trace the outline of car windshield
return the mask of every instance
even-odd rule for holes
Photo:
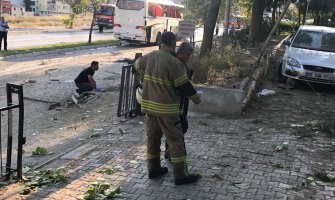
[[[113,7],[101,6],[97,13],[98,14],[102,15],[106,15],[113,16],[114,14],[114,9]]]
[[[335,52],[335,33],[331,33],[312,31],[302,30],[300,31],[299,31],[292,44],[292,47],[307,49],[323,51],[326,51]]]

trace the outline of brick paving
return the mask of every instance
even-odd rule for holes
[[[331,176],[335,176],[334,163],[334,148],[325,128],[321,128],[323,123],[327,125],[328,120],[334,120],[334,109],[328,108],[335,108],[334,94],[328,93],[319,96],[305,88],[298,90],[287,91],[276,88],[272,82],[262,86],[278,91],[274,96],[257,98],[241,116],[236,118],[200,117],[191,113],[189,131],[186,135],[186,145],[190,172],[200,173],[203,177],[196,183],[178,186],[174,186],[171,165],[162,158],[162,165],[169,167],[169,173],[163,177],[152,180],[147,179],[146,148],[146,142],[144,118],[137,118],[115,125],[109,124],[110,131],[97,138],[90,140],[88,144],[96,146],[93,150],[78,158],[66,166],[68,174],[68,181],[24,196],[16,196],[17,199],[62,199],[66,200],[77,199],[84,193],[91,182],[104,181],[114,186],[120,186],[125,199],[144,200],[169,199],[188,200],[202,199],[225,200],[247,199],[254,200],[277,200],[335,199],[335,183],[317,182],[316,186],[305,184],[308,177],[312,177],[318,181],[314,174],[323,170]],[[276,151],[274,147],[288,141],[288,150]],[[113,168],[116,172],[110,175],[98,173],[98,171],[106,168]],[[119,128],[126,130],[126,134],[119,134]],[[299,128],[294,124],[304,125]]]

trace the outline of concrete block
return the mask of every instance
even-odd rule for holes
[[[241,114],[243,105],[241,100],[244,98],[245,94],[244,90],[238,89],[234,89],[226,88],[211,86],[196,86],[196,89],[202,93],[201,100],[202,100],[200,104],[196,105],[191,102],[189,107],[189,111],[204,114],[202,113],[206,113],[218,116],[236,116]]]

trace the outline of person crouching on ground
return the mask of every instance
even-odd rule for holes
[[[173,166],[174,183],[177,185],[195,182],[198,180],[199,176],[195,174],[189,174],[187,165],[186,152],[182,127],[181,127],[179,115],[181,114],[180,103],[181,99],[181,95],[185,96],[192,100],[196,105],[201,102],[200,96],[194,88],[187,76],[185,66],[174,55],[176,44],[176,37],[174,33],[170,32],[163,32],[161,39],[162,44],[160,50],[154,51],[136,60],[135,65],[135,73],[139,79],[143,81],[143,91],[141,105],[141,111],[147,114],[146,119],[147,147],[148,177],[152,179],[168,173],[167,167],[161,167],[160,154],[161,139],[164,134],[169,145],[169,149],[171,157],[171,162]]]
[[[93,77],[94,73],[99,69],[99,62],[97,61],[92,61],[91,64],[91,66],[81,71],[77,78],[74,80],[76,85],[78,88],[76,91],[80,94],[88,91],[92,91],[93,89],[97,90],[97,87],[96,82]]]
[[[183,63],[187,73],[188,79],[191,80],[193,73],[193,69],[188,66],[187,63],[194,51],[194,48],[191,43],[187,42],[182,42],[184,43],[181,43],[177,51],[176,57]],[[187,116],[188,110],[189,100],[186,96],[181,96],[181,100],[180,105],[182,108],[182,114],[178,117],[180,117],[180,123],[184,134],[187,132],[188,128],[188,123]],[[166,141],[165,148],[165,156],[164,154],[165,159],[168,159],[171,163],[171,158],[170,156],[168,143]]]

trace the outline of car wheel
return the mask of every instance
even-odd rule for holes
[[[278,68],[278,82],[281,83],[286,83],[288,78],[282,74],[282,67],[283,63],[280,63],[279,67]]]
[[[103,26],[99,26],[99,32],[102,33],[103,31]]]

